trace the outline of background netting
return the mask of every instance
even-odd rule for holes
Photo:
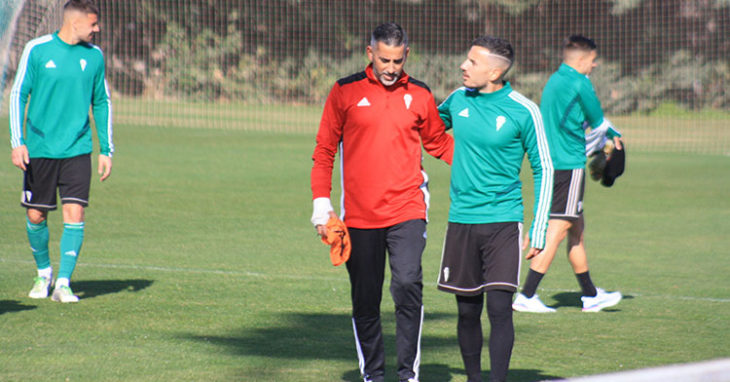
[[[324,100],[335,79],[363,69],[367,62],[364,52],[371,29],[381,22],[396,21],[408,31],[412,49],[405,71],[428,84],[439,102],[461,83],[459,67],[470,41],[483,32],[509,39],[516,49],[516,65],[508,77],[516,89],[539,103],[542,86],[560,63],[559,51],[562,39],[577,32],[594,38],[598,44],[602,62],[591,77],[608,116],[625,133],[633,149],[730,154],[730,113],[730,0],[563,0],[559,1],[521,0],[343,0],[339,1],[273,0],[97,0],[102,12],[100,33],[94,40],[105,51],[108,79],[113,91],[116,124],[249,129],[307,132],[315,131]],[[56,30],[60,24],[60,9],[65,0],[0,0],[1,66],[6,68],[2,114],[7,114],[6,99],[23,46],[31,38]]]

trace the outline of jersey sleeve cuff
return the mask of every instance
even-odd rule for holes
[[[325,225],[329,219],[329,213],[334,210],[331,204],[330,198],[322,197],[313,199],[313,213],[311,221],[314,226],[321,225]]]
[[[617,136],[621,138],[622,135],[618,129],[611,123],[611,121],[604,117],[604,118],[602,122],[597,128],[597,129],[606,131],[606,135],[608,138],[612,138]]]

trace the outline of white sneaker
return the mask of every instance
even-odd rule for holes
[[[66,286],[56,286],[53,292],[52,296],[52,300],[55,301],[65,303],[76,302],[80,301],[78,297],[74,295],[70,287]]]
[[[549,313],[557,311],[553,308],[547,307],[539,298],[537,294],[533,295],[532,298],[527,298],[523,293],[518,293],[512,305],[513,310],[521,312],[544,313]]]
[[[607,292],[600,288],[596,288],[597,293],[595,297],[583,296],[581,298],[583,305],[582,312],[597,312],[605,308],[615,306],[621,301],[622,297],[621,293],[619,291],[613,292]]]
[[[52,284],[52,279],[47,278],[38,276],[34,278],[34,283],[32,288],[28,296],[34,299],[39,299],[48,298],[49,288]]]

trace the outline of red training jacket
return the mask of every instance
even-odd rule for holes
[[[333,86],[325,104],[312,159],[311,184],[313,198],[330,197],[332,172],[335,155],[340,150],[343,193],[341,202],[343,219],[348,227],[359,228],[380,228],[387,227],[412,219],[426,219],[429,196],[427,188],[428,178],[422,167],[421,141],[429,154],[450,164],[453,156],[453,138],[445,132],[445,126],[440,117],[432,94],[425,84],[410,77],[404,72],[394,85],[386,87],[374,76],[371,63],[364,71],[339,80]]]

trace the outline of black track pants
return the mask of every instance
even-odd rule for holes
[[[398,375],[400,380],[417,379],[419,374],[421,328],[423,320],[421,259],[426,240],[425,236],[426,224],[424,220],[410,220],[390,227],[378,229],[349,229],[352,245],[351,257],[346,264],[350,277],[353,314],[353,323],[360,366],[360,370],[366,381],[380,381],[384,379],[385,358],[380,316],[380,308],[387,250],[392,277],[390,290],[395,305],[396,325],[396,341],[398,364]]]

